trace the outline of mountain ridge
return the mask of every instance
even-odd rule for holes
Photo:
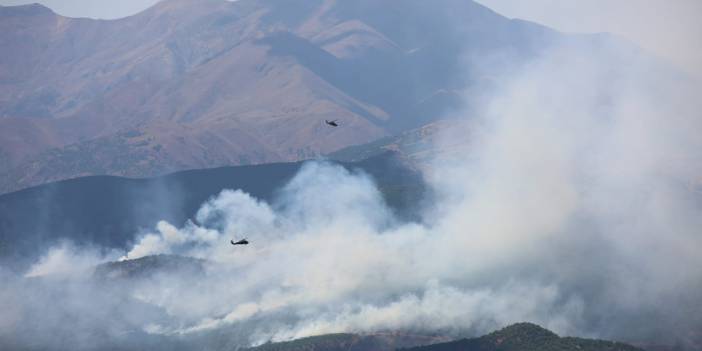
[[[456,91],[481,78],[474,72],[465,72],[460,61],[464,54],[487,56],[501,51],[525,59],[563,35],[539,26],[511,21],[472,1],[445,0],[437,4],[413,1],[401,4],[395,0],[347,2],[311,0],[295,3],[260,0],[163,1],[133,16],[111,20],[62,17],[42,6],[3,7],[1,13],[27,13],[22,21],[11,19],[0,22],[0,50],[12,54],[0,56],[0,193],[77,176],[104,174],[137,177],[155,176],[185,169],[301,160],[419,127],[462,105],[460,96],[449,97],[439,92]],[[343,128],[328,129],[323,119],[341,119]]]

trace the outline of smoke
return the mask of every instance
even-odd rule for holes
[[[701,244],[699,183],[701,159],[695,151],[701,146],[695,131],[701,128],[700,103],[693,96],[699,84],[661,67],[637,51],[605,38],[595,48],[567,43],[554,48],[513,75],[501,79],[481,115],[472,123],[481,139],[474,144],[475,161],[467,166],[454,167],[448,172],[438,166],[437,177],[465,183],[466,197],[454,204],[456,218],[445,223],[471,231],[464,239],[474,243],[476,234],[487,242],[498,238],[509,243],[499,242],[490,255],[498,257],[513,250],[509,257],[525,253],[521,276],[555,283],[564,293],[578,295],[584,302],[581,330],[590,330],[599,336],[632,339],[660,338],[699,329],[699,324],[689,314],[699,314],[699,300],[702,274],[699,250]],[[498,271],[497,276],[504,276],[507,271]]]
[[[164,285],[164,281],[145,282],[133,292],[143,302],[158,306],[179,319],[179,323],[149,324],[148,332],[167,335],[186,335],[231,326],[249,330],[253,344],[335,332],[367,332],[377,330],[393,330],[440,331],[455,334],[469,330],[484,332],[506,324],[528,319],[558,330],[573,331],[571,321],[576,318],[583,302],[575,297],[564,297],[554,284],[529,281],[523,282],[516,277],[485,282],[480,265],[487,265],[488,247],[498,245],[495,239],[463,246],[459,238],[465,234],[460,228],[435,228],[413,223],[401,223],[392,217],[371,179],[360,173],[355,174],[333,164],[315,162],[305,165],[298,175],[282,190],[273,205],[267,205],[239,191],[225,191],[204,205],[195,218],[199,224],[189,223],[179,229],[164,223],[159,224],[157,232],[143,237],[125,257],[131,259],[154,254],[173,253],[212,260],[206,276],[197,277],[196,283],[184,283],[175,278]],[[236,249],[227,243],[230,238],[241,238],[245,232],[252,243],[250,247]]]
[[[624,37],[658,56],[662,57],[692,74],[702,77],[702,46],[698,39],[702,32],[697,16],[702,10],[702,3],[695,0],[677,0],[673,1],[655,0],[622,0],[614,2],[602,0],[593,0],[585,2],[574,0],[535,0],[527,2],[515,0],[480,0],[479,2],[508,17],[528,20],[545,25],[563,32],[576,33],[585,33],[608,32]]]
[[[102,250],[94,248],[78,248],[68,242],[64,242],[58,246],[52,248],[36,263],[31,267],[25,275],[25,277],[32,278],[48,276],[83,276],[90,273],[96,265],[112,260],[118,257],[118,253],[114,251],[107,253]]]
[[[62,281],[40,280],[43,287],[27,298],[20,293],[30,284],[20,277],[9,277],[0,291],[0,303],[11,312],[0,317],[0,326],[15,326],[0,339],[5,345],[30,340],[30,334],[75,336],[84,334],[85,345],[100,345],[107,340],[165,338],[188,339],[225,329],[239,346],[327,333],[396,330],[444,333],[452,336],[480,334],[514,322],[532,321],[563,334],[637,340],[670,341],[700,327],[702,280],[700,174],[700,102],[694,95],[696,84],[647,60],[638,52],[605,38],[582,46],[567,42],[553,47],[536,59],[495,76],[495,84],[475,114],[452,120],[471,131],[469,148],[440,157],[425,170],[439,197],[425,212],[422,223],[405,222],[394,217],[371,177],[324,161],[308,162],[269,204],[238,190],[226,190],[203,205],[193,219],[181,226],[161,221],[152,233],[141,236],[121,260],[131,260],[159,254],[174,254],[203,259],[207,262],[201,274],[172,271],[141,278],[96,283],[89,274]],[[40,276],[97,261],[94,254],[55,249],[29,271],[28,276]],[[40,308],[62,284],[73,287],[60,296],[61,305],[42,312]],[[449,132],[435,148],[459,144]],[[232,247],[228,241],[245,237],[252,243],[247,247]],[[65,317],[78,321],[69,328],[61,325]]]

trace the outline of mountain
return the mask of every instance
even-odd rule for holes
[[[421,337],[399,333],[393,334],[373,334],[365,335],[343,334],[336,334],[305,338],[289,342],[266,344],[249,350],[256,351],[341,351],[352,349],[358,351],[404,350],[409,351],[500,351],[546,351],[550,350],[559,351],[642,351],[641,349],[622,343],[607,341],[568,337],[562,338],[552,332],[537,325],[529,323],[518,323],[481,337],[447,342],[436,342],[446,337],[434,336],[427,336]],[[402,344],[415,344],[425,342],[424,346],[406,348]]]
[[[561,338],[556,334],[537,325],[528,323],[518,323],[481,337],[447,342],[436,342],[443,338],[425,336],[423,340],[417,336],[408,335],[400,333],[392,334],[371,334],[367,335],[339,334],[326,335],[301,339],[289,342],[268,344],[253,348],[248,350],[255,351],[342,351],[348,350],[365,351],[405,350],[410,351],[549,351],[642,351],[641,349],[623,343],[568,337]],[[425,346],[411,347],[407,348],[401,344],[421,343],[423,341]]]
[[[299,170],[303,162],[246,166],[238,166],[180,172],[162,177],[147,179],[131,179],[108,176],[83,177],[39,186],[0,196],[0,265],[21,268],[35,260],[39,254],[66,238],[77,244],[118,249],[125,249],[137,233],[147,228],[153,228],[160,219],[179,225],[191,218],[205,201],[225,189],[241,189],[257,198],[269,201],[273,199],[277,190],[286,184]],[[395,153],[385,153],[360,162],[340,163],[343,167],[364,171],[374,179],[389,205],[403,218],[416,218],[427,191],[422,176]]]
[[[623,343],[570,337],[560,337],[554,333],[537,325],[528,323],[519,323],[478,338],[467,339],[406,349],[408,351],[547,351],[551,350],[556,351],[641,351],[641,349]]]
[[[89,175],[152,176],[188,169],[301,160],[420,127],[461,105],[460,89],[489,80],[488,74],[465,69],[465,59],[500,57],[528,58],[563,35],[535,24],[505,18],[470,0],[364,0],[356,1],[322,0],[277,1],[269,0],[166,0],[138,14],[114,21],[63,17],[40,5],[0,7],[0,115],[0,193],[53,181]],[[340,119],[341,128],[325,127],[323,119]]]

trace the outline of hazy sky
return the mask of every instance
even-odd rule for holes
[[[611,32],[624,37],[689,71],[702,77],[702,1],[698,0],[477,0],[481,3],[506,16],[526,19],[547,25],[565,32]]]
[[[618,34],[628,39],[687,70],[702,77],[702,20],[702,1],[698,0],[477,0],[480,2],[509,17],[515,17],[535,21],[566,32],[609,32]],[[0,0],[0,5],[13,5],[36,2],[42,3],[63,15],[77,17],[118,18],[133,14],[159,1],[157,0],[121,0],[117,1],[101,0]]]

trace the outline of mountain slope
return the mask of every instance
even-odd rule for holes
[[[0,193],[46,182],[87,175],[103,174],[141,177],[194,168],[300,160],[421,126],[462,103],[456,91],[482,79],[480,72],[465,72],[463,57],[489,57],[499,53],[525,59],[562,35],[536,25],[507,19],[469,0],[412,1],[260,0],[166,0],[134,16],[111,21],[65,18],[40,5],[0,7],[0,51],[7,54],[0,56]],[[343,128],[329,129],[322,123],[323,119],[341,119]]]
[[[530,323],[519,323],[478,338],[466,339],[445,343],[406,349],[414,351],[540,351],[642,351],[636,347],[622,343],[607,341],[568,337],[561,337],[550,331]]]

